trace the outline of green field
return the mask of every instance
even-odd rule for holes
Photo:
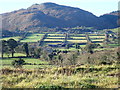
[[[67,40],[68,42],[77,43],[87,43],[87,40]]]
[[[14,53],[14,54],[15,57],[24,56],[22,57],[27,56],[25,54],[21,53]],[[4,54],[4,57],[8,57],[8,55],[6,54]],[[9,56],[10,57],[12,57],[11,53]]]
[[[120,44],[109,44],[109,46],[117,47],[120,46]]]
[[[2,40],[6,40],[13,39],[17,41],[22,37],[17,36],[16,37],[12,37],[2,38]]]
[[[108,30],[112,31],[116,33],[120,32],[120,27],[119,28],[111,29]]]
[[[55,45],[63,43],[65,40],[64,41],[65,37],[65,34],[57,34],[53,33],[53,34],[48,33],[46,38],[43,40],[43,44],[41,45],[44,45],[48,46],[48,44],[53,45]],[[75,43],[79,43],[81,46],[81,47],[85,47],[85,43],[86,45],[87,43],[86,35],[84,34],[69,34],[67,41],[70,45],[71,44],[74,43],[73,47],[70,47],[69,51],[70,50],[75,50],[75,45],[74,47]],[[28,34],[24,39],[19,42],[38,42],[41,38],[41,36],[42,38],[44,34]],[[104,40],[105,36],[104,34],[89,34],[90,39],[95,43],[98,44],[103,45],[102,41]],[[8,40],[8,39],[12,38],[18,41],[21,37],[17,36],[19,37],[15,37],[3,38],[4,40]],[[120,46],[118,45],[110,44],[109,46],[114,46],[112,47]]]
[[[60,39],[58,38],[63,39],[66,37],[47,37],[48,40],[50,38],[55,39],[53,38]]]
[[[35,65],[23,65],[23,68],[28,69],[30,69],[42,67],[48,67],[50,65],[37,65],[40,64],[48,64],[48,62],[39,60],[40,59],[30,58],[22,58],[25,62],[26,63],[37,64]],[[7,67],[13,67],[11,63],[13,62],[11,61],[18,60],[20,58],[8,58],[0,60],[1,64],[1,66],[2,68]]]
[[[65,40],[57,39],[44,39],[44,41],[63,41]]]
[[[25,38],[22,40],[20,41],[23,42],[37,42],[41,39],[44,34],[31,34],[29,35]]]
[[[105,39],[92,39],[92,41],[103,41]]]
[[[35,62],[36,64],[47,63],[38,59],[32,58],[21,58],[25,60],[25,62],[34,64]],[[18,60],[20,58],[5,58],[7,59],[2,59],[2,62],[3,66],[5,64],[12,64],[10,63],[14,60]]]
[[[111,47],[106,47],[101,47],[93,49],[94,53],[92,54],[86,52],[86,53],[81,54],[81,52],[80,53],[76,52],[77,50],[81,51],[82,50],[80,49],[76,49],[75,47],[77,42],[83,49],[84,52],[88,50],[84,50],[84,46],[85,47],[87,43],[87,39],[85,35],[86,34],[70,34],[66,40],[67,44],[71,44],[72,46],[67,49],[66,48],[68,47],[53,47],[53,50],[56,50],[53,59],[49,59],[51,55],[49,53],[45,54],[45,58],[42,57],[44,53],[42,55],[40,52],[40,55],[38,59],[30,57],[28,58],[27,59],[26,54],[22,53],[15,53],[13,59],[10,53],[9,59],[7,54],[4,55],[4,59],[1,59],[0,62],[1,62],[0,67],[1,71],[3,71],[1,75],[2,85],[3,88],[37,88],[45,90],[57,90],[67,88],[79,88],[89,88],[93,89],[96,88],[117,88],[119,87],[118,82],[119,84],[118,76],[119,78],[119,63],[117,63],[117,59],[116,50],[114,53],[115,47],[120,46],[119,44],[110,44],[106,45]],[[65,35],[63,34],[48,34],[43,41],[44,46],[50,44],[54,45],[61,44],[65,41]],[[38,42],[44,34],[29,34],[20,42]],[[102,40],[103,41],[105,37],[104,35],[90,34],[90,39],[97,44],[101,44],[101,46],[103,46]],[[17,59],[21,58],[25,61],[26,65],[25,64],[21,67],[17,68],[13,67],[12,62],[15,60],[19,60]],[[58,50],[65,51],[71,51],[67,53],[62,52],[58,53],[60,51]],[[19,40],[20,37],[13,37],[15,40]],[[7,38],[3,38],[3,39],[7,40],[12,37]],[[105,60],[107,64],[104,64]],[[110,52],[114,51],[113,52],[113,53]]]
[[[105,36],[88,36],[92,39],[93,38],[105,38]]]

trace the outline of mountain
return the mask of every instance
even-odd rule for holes
[[[114,11],[106,14],[106,15],[110,15],[119,16],[120,15],[120,11],[118,10],[119,11]]]
[[[101,16],[99,17],[102,18],[103,18],[113,25],[115,27],[116,27],[120,26],[120,20],[119,15],[120,17],[120,11],[113,11],[115,12],[108,13]]]
[[[112,17],[112,19],[108,20],[109,19],[104,16],[98,17],[87,11],[81,9],[68,6],[59,5],[54,3],[44,3],[40,4],[35,4],[30,7],[29,7],[26,9],[22,9],[18,10],[8,13],[6,13],[2,14],[3,20],[3,30],[12,30],[10,31],[19,30],[39,30],[41,26],[42,27],[50,27],[48,28],[59,27],[61,28],[66,27],[74,27],[79,26],[94,27],[98,29],[111,28],[117,27],[116,26],[116,24],[113,24],[113,21],[117,20]]]

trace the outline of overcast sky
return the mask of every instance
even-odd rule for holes
[[[87,11],[91,12],[96,15],[99,16],[106,13],[110,13],[109,12],[118,10],[118,4],[119,0],[0,0],[0,13],[4,13],[9,12],[23,8],[27,8],[31,6],[33,4],[38,3],[38,4],[46,2],[51,2],[56,3],[61,5],[65,5],[75,7],[77,7]]]

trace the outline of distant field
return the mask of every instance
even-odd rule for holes
[[[66,37],[47,37],[47,39],[51,38],[54,39],[54,38],[58,39],[62,38],[63,39]]]
[[[110,29],[108,30],[112,31],[116,33],[120,31],[120,28],[116,28],[114,29]]]
[[[44,43],[47,44],[55,45],[58,44],[62,44],[60,43]]]
[[[14,53],[14,56],[17,57],[22,56],[26,56],[26,54],[20,53]],[[4,54],[4,57],[8,57],[8,55],[6,54]],[[9,57],[12,57],[11,53]]]
[[[114,50],[114,48],[97,48],[95,49],[94,50],[94,51],[98,51],[105,50]]]
[[[105,36],[88,36],[92,39],[93,38],[105,38]]]
[[[44,39],[44,41],[63,41],[65,40],[57,39]]]
[[[2,38],[2,40],[6,40],[13,39],[17,41],[22,37],[16,36],[18,37],[12,37]]]
[[[77,49],[73,47],[69,49],[62,49],[64,48],[60,49],[58,50],[65,51],[73,51],[77,50]],[[80,48],[79,51],[81,51]]]
[[[75,50],[75,44],[75,43],[79,43],[81,47],[85,47],[85,46],[87,42],[86,35],[84,34],[69,34],[68,40],[67,41],[69,44],[74,43],[74,45],[72,47],[71,46],[69,50]],[[65,34],[58,34],[52,33],[54,34],[49,33],[48,35],[47,33],[47,37],[43,40],[43,45],[49,45],[47,44],[55,45],[63,43],[65,38]],[[23,42],[38,42],[44,34],[30,34],[26,36],[27,37],[20,41]],[[90,39],[94,42],[92,43],[100,44],[102,46],[103,45],[102,41],[104,40],[105,36],[104,34],[89,34]],[[19,40],[20,37],[10,37],[8,38],[2,38],[5,40],[9,40],[7,39],[12,38],[16,40]],[[108,46],[111,46],[116,47],[120,45],[116,45],[112,44]],[[22,54],[18,54],[18,56],[22,56],[20,55]],[[25,55],[21,55],[23,56],[25,56]],[[62,50],[64,50],[63,48]]]
[[[48,62],[45,62],[38,59],[32,58],[21,58],[25,60],[25,62],[30,63],[34,63],[39,64],[44,63],[44,64]],[[5,58],[7,59],[2,59],[2,62],[3,66],[5,64],[12,64],[10,63],[14,60],[18,60],[20,58]]]
[[[71,37],[69,38],[78,39],[86,39],[86,37]]]
[[[21,58],[27,63],[36,64],[48,64],[48,62],[39,60],[40,59],[30,58]],[[0,61],[2,65],[2,67],[12,67],[11,63],[13,62],[11,61],[18,60],[18,58],[7,58],[5,59],[0,60]],[[23,68],[30,69],[32,69],[36,67],[45,67],[46,65],[41,65],[43,66],[39,65],[24,65]],[[49,65],[47,65],[47,66],[48,66]]]
[[[87,40],[67,40],[68,42],[77,43],[87,43]]]
[[[111,46],[115,47],[120,46],[120,44],[109,44],[109,46]]]
[[[70,36],[79,37],[85,37],[87,35],[83,34],[70,34]]]
[[[29,35],[25,38],[22,40],[20,41],[23,42],[37,42],[41,39],[44,34],[31,34]]]
[[[89,34],[89,36],[104,36],[104,34]]]
[[[64,37],[66,35],[64,34],[48,34],[48,36],[53,37]]]
[[[57,35],[55,36],[60,35],[65,35],[63,34],[47,34],[49,35],[53,36],[51,35]]]
[[[62,44],[60,43],[64,42],[65,34],[48,34],[47,38],[45,39],[44,40],[44,45],[48,45],[49,44],[53,45]],[[86,35],[84,34],[69,34],[69,36],[67,42],[71,44],[72,43],[78,43],[82,45],[79,46],[84,47],[85,47],[85,45],[87,42]],[[94,43],[102,45],[103,44],[102,41],[103,41],[105,37],[104,34],[89,34],[89,36]],[[72,48],[71,46],[69,50],[75,50],[75,44],[74,44]],[[68,50],[66,49],[59,49],[62,50]]]
[[[91,41],[103,41],[105,39],[94,39]]]

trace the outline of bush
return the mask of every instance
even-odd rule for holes
[[[12,61],[12,65],[16,68],[22,67],[23,64],[24,66],[25,62],[24,60],[20,58],[21,59]]]

